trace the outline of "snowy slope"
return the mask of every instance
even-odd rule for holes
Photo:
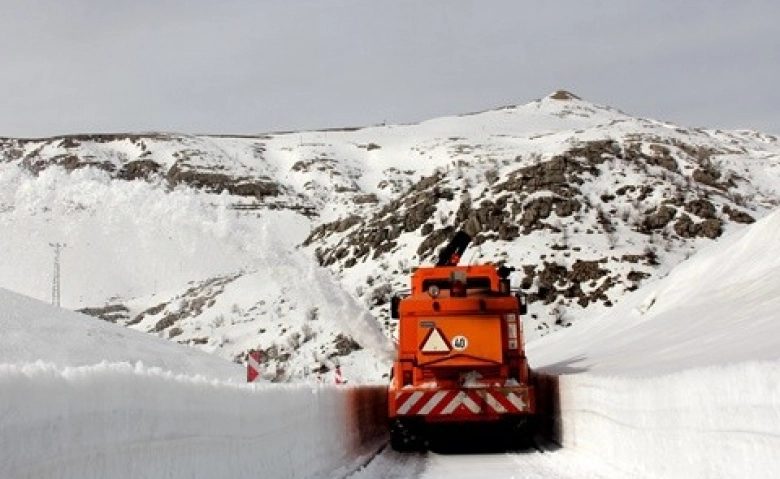
[[[98,305],[98,311],[125,325],[133,319],[133,326],[240,362],[249,349],[276,350],[280,356],[295,354],[295,361],[268,358],[268,378],[285,381],[303,376],[305,371],[327,373],[342,361],[350,379],[376,378],[386,371],[390,345],[374,322],[309,255],[299,253],[295,247],[308,233],[308,219],[288,210],[243,213],[229,207],[236,198],[182,188],[166,191],[144,182],[114,182],[103,172],[84,169],[70,173],[50,168],[35,176],[11,169],[3,176],[7,209],[0,217],[4,233],[0,238],[5,267],[0,270],[2,284],[13,290],[48,299],[52,286],[53,252],[50,243],[65,243],[61,256],[61,291],[63,307]],[[344,358],[356,348],[357,341],[364,352]]]
[[[233,382],[245,381],[245,369],[226,360],[191,348],[186,348],[147,334],[99,321],[84,315],[57,308],[33,299],[0,289],[0,328],[3,332],[0,351],[0,364],[21,364],[44,363],[57,370],[67,367],[91,366],[102,362],[136,364],[143,368],[155,368],[179,374],[200,375],[210,378]]]
[[[578,326],[534,342],[528,348],[535,367],[556,371],[556,364],[565,364],[565,368],[602,374],[658,375],[690,368],[762,360],[780,360],[780,338],[776,333],[778,312],[780,308],[780,282],[775,280],[780,272],[780,209],[766,218],[709,246],[678,266],[667,276],[628,295],[609,313],[589,318]],[[556,346],[565,343],[566,349]]]

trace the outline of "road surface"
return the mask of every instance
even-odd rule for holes
[[[362,469],[349,476],[349,479],[472,479],[478,478],[503,479],[551,479],[590,478],[597,479],[621,477],[632,477],[624,471],[607,470],[603,463],[583,453],[551,446],[539,451],[535,449],[515,452],[467,454],[417,453],[398,453],[387,447]]]

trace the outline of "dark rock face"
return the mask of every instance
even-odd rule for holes
[[[129,319],[129,310],[125,305],[119,304],[112,304],[100,307],[78,309],[77,312],[102,319],[109,322],[114,323],[123,321]]]
[[[714,205],[709,201],[705,199],[698,199],[691,201],[685,205],[685,210],[690,213],[704,219],[711,219],[715,217],[716,210]]]
[[[581,98],[574,94],[565,90],[558,90],[548,97],[555,100],[560,100],[562,101],[575,99],[579,100]]]
[[[692,219],[687,214],[683,214],[674,225],[674,230],[681,238],[694,238],[700,236],[712,239],[719,237],[723,231],[723,224],[722,220],[715,218],[705,220],[700,223],[694,223]]]
[[[577,259],[573,265],[570,277],[571,281],[581,282],[598,280],[609,273],[609,271],[600,267],[598,261],[586,261]]]
[[[737,223],[748,224],[755,222],[755,219],[749,214],[731,207],[728,205],[724,205],[722,209],[723,213],[727,215],[730,220]]]
[[[74,154],[60,154],[44,159],[34,157],[32,158],[25,158],[22,163],[26,169],[36,174],[51,166],[55,166],[60,167],[70,172],[84,168],[93,168],[105,171],[111,174],[117,169],[113,163],[96,161],[89,158],[84,158]]]
[[[181,321],[187,318],[199,316],[207,306],[211,306],[215,300],[224,290],[226,285],[239,278],[240,274],[212,278],[190,288],[179,297],[172,300],[168,303],[161,303],[142,312],[134,318],[130,319],[125,324],[129,326],[137,324],[147,318],[162,315],[162,317],[156,320],[155,324],[148,332],[160,333],[174,327]]]
[[[152,160],[137,160],[135,161],[131,161],[123,165],[117,173],[117,178],[124,180],[131,181],[139,179],[148,181],[161,174],[163,167],[158,163]]]
[[[360,259],[368,257],[376,258],[383,253],[390,251],[398,245],[396,241],[401,234],[415,232],[423,227],[437,211],[437,205],[439,201],[453,198],[453,192],[439,184],[443,178],[440,174],[434,174],[419,181],[404,195],[386,205],[378,212],[361,228],[352,230],[339,245],[331,249],[318,248],[316,253],[322,265],[327,266],[350,256],[348,264],[353,265]],[[313,230],[304,242],[304,245],[309,245],[321,238],[325,238],[336,232],[344,232],[363,221],[359,217],[354,220],[339,220],[321,225]]]
[[[676,222],[674,225],[674,230],[680,237],[685,238],[693,238],[697,236],[697,225],[691,220],[690,216],[686,215],[682,215]]]
[[[723,232],[723,222],[719,219],[714,218],[705,220],[699,225],[699,230],[701,235],[710,239],[714,239],[720,237]]]
[[[164,176],[172,186],[183,184],[196,188],[204,189],[211,192],[218,193],[225,191],[238,196],[245,196],[261,199],[268,196],[276,196],[280,194],[280,186],[268,178],[263,179],[259,178],[252,179],[243,177],[236,177],[226,173],[221,173],[189,167],[182,163],[176,162]]]
[[[336,351],[332,356],[345,356],[349,354],[354,351],[361,350],[362,346],[350,337],[346,336],[340,333],[335,339],[334,344]]]
[[[508,175],[507,179],[494,185],[493,191],[496,195],[503,191],[511,193],[525,193],[529,194],[540,191],[546,191],[563,196],[570,196],[579,192],[575,185],[581,185],[584,181],[581,177],[585,172],[595,177],[600,175],[600,171],[595,166],[603,163],[609,158],[619,155],[621,150],[618,144],[612,140],[604,140],[590,142],[572,148],[564,154],[555,156],[549,160],[538,164],[519,169]]]
[[[606,292],[613,284],[609,270],[600,266],[600,261],[589,261],[577,260],[570,269],[560,264],[552,262],[545,262],[537,274],[535,265],[523,265],[525,276],[521,283],[521,288],[527,291],[529,301],[539,301],[543,304],[547,305],[555,303],[561,300],[573,300],[584,307],[593,302],[599,301],[607,303],[608,299]],[[592,285],[600,282],[602,284],[588,293],[584,293],[582,285],[588,283]],[[536,282],[537,286],[534,291],[532,286]]]
[[[671,155],[671,150],[668,146],[660,144],[653,143],[647,146],[652,151],[652,155],[642,155],[648,165],[656,165],[673,172],[679,172],[679,167],[676,159]]]
[[[712,168],[700,168],[693,171],[692,178],[696,181],[705,185],[720,189],[724,189],[723,185],[718,182],[721,176],[720,172]]]
[[[92,168],[104,171],[114,178],[127,181],[143,180],[148,181],[162,179],[172,186],[185,185],[215,193],[226,191],[234,195],[253,198],[259,200],[279,196],[285,188],[267,176],[259,175],[252,176],[235,174],[227,167],[210,160],[205,152],[196,148],[188,147],[182,137],[156,134],[96,134],[92,135],[74,135],[38,140],[3,140],[1,154],[4,161],[18,161],[23,168],[35,174],[54,166],[70,171],[86,168]],[[165,142],[173,151],[172,156],[177,159],[170,168],[157,161],[148,145],[150,141]],[[100,158],[93,156],[90,149],[94,150],[97,145],[108,145]],[[47,147],[58,148],[65,153],[48,155],[44,152]],[[122,150],[129,143],[135,150],[134,157],[130,156]],[[255,147],[255,154],[262,155],[264,148],[258,143]],[[24,146],[33,144],[38,146],[25,154]],[[124,146],[109,146],[114,141]],[[361,201],[371,201],[368,196]]]
[[[639,231],[646,234],[655,231],[662,230],[673,220],[677,213],[676,209],[668,205],[662,205],[653,212],[647,215],[642,222]]]

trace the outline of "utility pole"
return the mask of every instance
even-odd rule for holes
[[[60,289],[60,250],[68,245],[61,243],[50,243],[50,245],[54,250],[54,268],[52,292],[52,304],[57,307],[60,307],[61,290]]]

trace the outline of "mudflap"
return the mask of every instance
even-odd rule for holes
[[[501,418],[501,420],[481,422],[433,423],[425,425],[425,434],[428,442],[428,446],[432,451],[442,453],[485,453],[528,450],[534,448],[534,431],[532,417],[528,416]]]
[[[537,430],[536,426],[537,422],[535,416],[528,416],[521,418],[516,418],[506,421],[502,428],[503,437],[505,444],[508,449],[519,450],[538,449],[537,442]]]

